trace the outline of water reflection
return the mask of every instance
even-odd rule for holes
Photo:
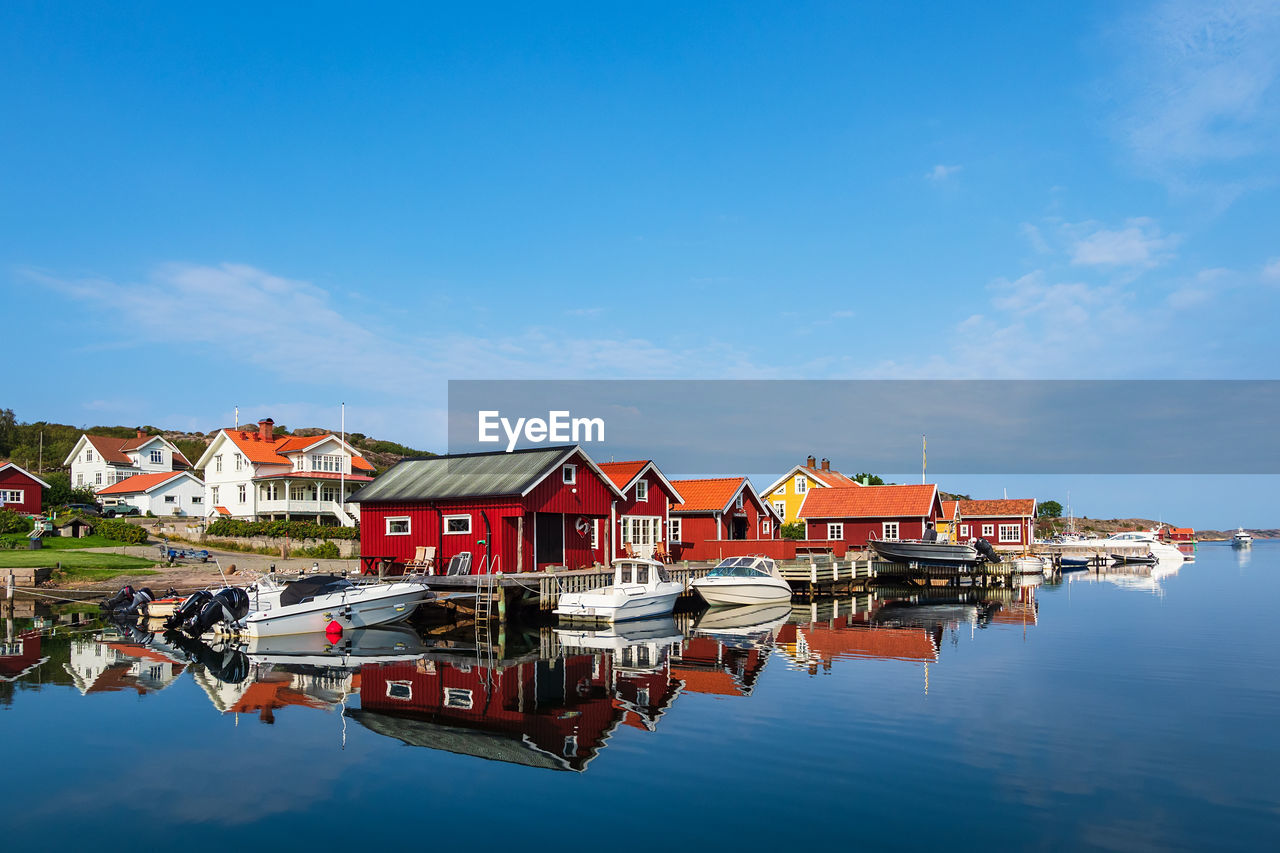
[[[1177,574],[1183,565],[1161,563],[1154,566],[1128,565],[1115,565],[1085,572],[1079,572],[1064,576],[1065,583],[1107,583],[1125,590],[1145,593],[1161,597],[1166,593],[1162,583]]]

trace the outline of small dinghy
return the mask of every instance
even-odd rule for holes
[[[1084,557],[1067,557],[1063,556],[1060,561],[1061,568],[1064,572],[1084,570],[1089,567],[1089,559]]]
[[[1121,565],[1154,565],[1159,562],[1159,558],[1155,555],[1150,553],[1146,554],[1126,554],[1112,553],[1109,556],[1113,563]]]

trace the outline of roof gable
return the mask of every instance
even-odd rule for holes
[[[835,470],[823,470],[819,468],[810,468],[804,464],[799,464],[795,466],[764,490],[763,494],[769,495],[797,474],[803,474],[812,483],[820,487],[849,487],[862,486],[862,484]]]
[[[0,466],[0,473],[12,469],[24,475],[33,481],[39,484],[44,488],[50,488],[49,484],[12,462],[8,462]]]
[[[821,489],[808,492],[799,512],[801,518],[887,518],[900,517],[921,518],[930,516],[938,502],[936,485],[930,484],[850,487]]]
[[[673,502],[679,503],[683,498],[671,481],[664,476],[652,460],[636,460],[620,462],[600,463],[599,468],[610,480],[624,496],[645,473],[652,473],[666,490]]]

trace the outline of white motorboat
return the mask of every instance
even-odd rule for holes
[[[1157,558],[1158,562],[1180,565],[1185,559],[1185,555],[1175,546],[1162,542],[1154,531],[1127,531],[1114,534],[1102,540],[1089,540],[1082,544],[1094,545],[1100,548],[1107,549],[1107,553],[1114,559],[1118,552],[1109,551],[1109,546],[1118,545],[1125,546],[1146,545],[1148,553]]]
[[[692,581],[692,586],[711,606],[723,606],[780,602],[789,602],[792,594],[791,587],[781,575],[774,560],[758,556],[741,556],[725,558],[705,576]]]
[[[1241,527],[1237,531],[1230,540],[1233,548],[1251,548],[1253,543],[1253,537]]]
[[[426,647],[416,631],[408,627],[386,625],[375,628],[362,628],[344,632],[340,638],[332,639],[323,633],[253,636],[247,638],[241,647],[253,665],[302,666],[333,668],[351,668],[366,663],[383,663],[416,660],[425,653]]]
[[[672,612],[677,598],[683,591],[682,585],[671,580],[663,564],[655,560],[645,558],[627,557],[614,560],[614,580],[610,586],[583,592],[561,593],[553,613],[565,621],[614,622],[664,615]]]
[[[1047,571],[1051,571],[1051,565],[1048,561],[1041,557],[1035,555],[1025,554],[1014,559],[1015,571],[1019,574],[1026,575],[1039,574],[1043,574]]]
[[[424,584],[412,581],[358,585],[340,576],[317,576],[303,578],[281,584],[268,576],[249,586],[250,611],[239,626],[251,637],[326,632],[334,622],[344,630],[390,624],[408,618],[431,593]]]

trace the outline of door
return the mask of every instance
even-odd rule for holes
[[[661,519],[657,517],[624,516],[623,521],[623,544],[631,546],[633,556],[649,558],[653,556],[656,544],[660,541],[660,529]]]
[[[561,565],[564,561],[564,515],[557,513],[537,513],[536,517],[535,530],[535,561],[538,566],[549,564]]]
[[[747,539],[748,527],[748,520],[744,517],[736,516],[732,518],[730,539],[735,540],[743,540]]]

